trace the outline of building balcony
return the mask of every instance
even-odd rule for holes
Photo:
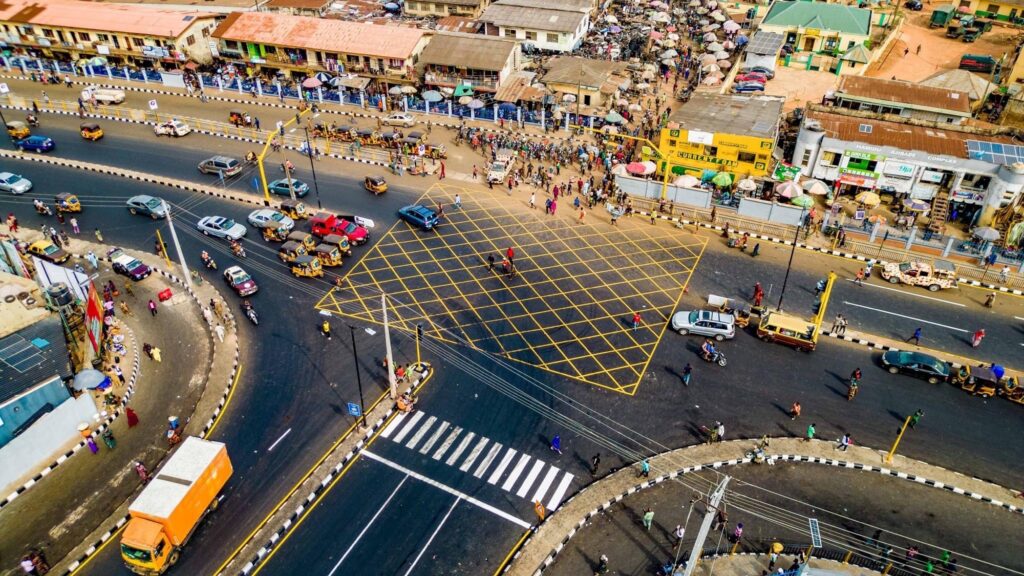
[[[496,76],[488,76],[465,74],[455,74],[432,71],[426,71],[424,74],[425,83],[430,84],[453,87],[457,85],[467,83],[476,88],[491,90],[497,90],[498,80]]]
[[[281,64],[299,67],[308,67],[310,64],[308,60],[303,57],[293,56],[286,53],[268,53],[263,56],[263,59],[269,64]]]

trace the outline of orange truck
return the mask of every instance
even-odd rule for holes
[[[224,444],[189,436],[155,475],[129,508],[130,520],[121,537],[121,555],[127,567],[136,574],[149,575],[161,574],[178,561],[182,548],[200,524],[205,515],[219,507],[218,496],[232,474],[233,469]]]

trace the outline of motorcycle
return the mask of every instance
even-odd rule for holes
[[[241,244],[237,242],[233,242],[231,247],[233,254],[237,257],[244,258],[246,257],[246,253],[244,248]]]
[[[53,213],[51,208],[46,204],[38,200],[34,200],[34,206],[37,213],[46,216],[52,216]]]
[[[857,394],[859,387],[857,381],[851,381],[848,388],[848,392],[847,397],[848,401],[852,401]]]
[[[257,314],[253,306],[248,300],[244,300],[241,305],[246,315],[253,324],[258,326],[259,322]]]
[[[215,270],[217,269],[217,265],[213,258],[208,255],[205,251],[201,256],[201,259],[204,265],[209,269]]]
[[[31,114],[26,117],[26,121],[30,127],[39,127],[40,124],[37,117]]]
[[[281,171],[287,174],[294,174],[295,170],[295,166],[289,162],[286,161],[280,165],[281,167]]]
[[[710,354],[702,354],[702,357],[705,361],[713,363],[717,363],[719,366],[724,367],[727,365],[727,359],[724,354],[720,350],[716,350]]]

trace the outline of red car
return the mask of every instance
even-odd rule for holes
[[[254,280],[239,266],[232,266],[225,270],[223,274],[224,278],[232,289],[241,297],[245,297],[257,292],[258,287]]]
[[[753,72],[744,74],[740,74],[735,77],[735,83],[748,82],[757,82],[763,84],[767,83],[768,79],[767,76],[761,73]]]
[[[310,220],[313,234],[321,238],[333,234],[340,235],[346,237],[351,244],[358,245],[366,243],[369,239],[369,233],[366,228],[355,223],[335,215],[324,212],[321,212],[314,215]]]

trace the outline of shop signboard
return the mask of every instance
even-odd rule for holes
[[[687,134],[687,141],[691,143],[706,145],[713,145],[714,133],[691,130]]]
[[[921,174],[919,179],[921,182],[925,182],[937,184],[941,184],[944,178],[945,174],[941,172],[925,169]]]
[[[99,353],[100,342],[102,341],[103,317],[103,308],[93,282],[90,281],[86,309],[86,320],[85,324],[89,340],[94,352]]]
[[[848,167],[844,167],[839,169],[840,174],[844,177],[848,176],[852,177],[855,176],[864,179],[876,180],[880,175],[876,172]]]
[[[853,158],[867,160],[883,160],[884,158],[876,154],[870,153],[851,150],[845,150],[844,155],[850,158]]]
[[[897,178],[902,178],[909,179],[913,177],[915,170],[915,166],[891,160],[886,160],[882,172],[887,176]]]
[[[772,176],[773,180],[780,181],[794,180],[800,172],[800,167],[786,164],[779,162],[776,166]]]

